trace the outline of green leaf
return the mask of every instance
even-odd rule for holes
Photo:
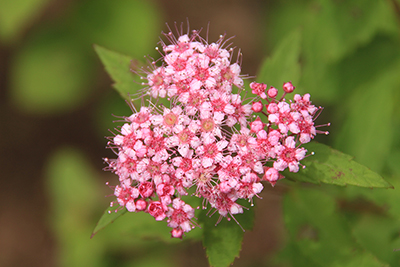
[[[98,222],[92,233],[90,238],[93,238],[95,234],[96,234],[101,230],[103,229],[108,225],[112,223],[121,216],[127,212],[126,208],[123,209],[116,212],[115,213],[116,208],[114,207],[108,207],[104,212],[102,216]]]
[[[109,240],[109,242],[116,242],[120,245],[127,241],[126,245],[132,246],[132,245],[136,244],[140,247],[141,242],[145,240],[161,240],[167,243],[177,243],[181,240],[174,238],[172,238],[170,233],[172,229],[168,227],[166,221],[156,221],[150,214],[143,212],[127,212],[126,207],[116,212],[115,211],[118,207],[118,205],[114,207],[107,207],[92,233],[91,238],[107,226],[112,223],[118,218],[122,217],[114,227],[108,227],[106,231],[102,231],[102,236],[111,236],[115,237],[116,233],[123,234],[123,240],[120,236],[117,240]],[[188,233],[186,233],[184,239],[201,240],[202,232],[200,228],[196,228]],[[184,202],[194,207],[199,206],[200,204],[200,198],[193,197]]]
[[[338,211],[338,207],[334,198],[324,192],[311,189],[302,189],[298,188],[285,195],[283,203],[284,213],[284,220],[289,233],[290,240],[288,248],[292,253],[289,259],[285,259],[280,256],[280,261],[285,262],[291,261],[291,266],[305,266],[300,263],[310,262],[311,264],[306,266],[346,266],[350,267],[355,266],[387,266],[385,263],[381,262],[373,255],[361,247],[353,238],[351,232],[345,219]]]
[[[88,236],[93,227],[98,205],[104,203],[101,199],[101,188],[97,181],[98,175],[83,152],[78,149],[67,147],[63,147],[55,151],[49,158],[46,168],[46,187],[50,203],[50,209],[49,216],[52,230],[58,246],[57,255],[56,266],[103,266],[104,257],[103,256],[107,242],[91,242]]]
[[[351,95],[346,98],[347,105],[343,105],[342,110],[344,111],[345,121],[342,128],[335,137],[335,147],[346,153],[354,155],[357,161],[361,163],[369,166],[376,171],[382,171],[392,146],[392,143],[395,137],[393,123],[395,119],[393,115],[396,104],[394,100],[394,96],[400,85],[400,79],[399,75],[400,69],[399,59],[397,65],[387,59],[386,64],[393,66],[388,69],[383,69],[373,80],[363,83],[364,77],[369,73],[364,71],[358,80],[359,84]],[[371,57],[368,53],[365,57],[364,63],[371,62]],[[398,56],[398,53],[391,53],[392,57]],[[378,64],[379,60],[373,60],[374,64]]]
[[[321,66],[321,63],[327,63],[335,61],[339,59],[359,46],[369,42],[378,31],[396,33],[396,20],[389,3],[382,0],[376,0],[348,1],[341,3],[337,3],[325,0],[319,0],[309,4],[308,9],[308,16],[305,17],[304,24],[304,37],[303,42],[306,49],[304,50],[307,61],[311,60]]]
[[[400,58],[399,41],[396,37],[385,34],[386,35],[380,34],[374,37],[371,42],[359,48],[351,54],[344,58],[340,61],[328,67],[327,72],[330,74],[326,76],[325,82],[330,83],[340,95],[340,101],[342,102],[343,98],[348,99],[349,98],[349,92],[358,91],[360,87],[362,88],[361,92],[357,92],[358,95],[363,94],[365,89],[369,90],[370,84],[381,78],[382,74],[384,77],[386,72],[392,72],[393,68],[397,67]],[[375,64],[370,64],[372,62]]]
[[[372,171],[366,167],[354,161],[352,157],[330,147],[316,142],[312,142],[303,146],[310,152],[314,152],[316,154],[306,158],[301,162],[307,167],[303,169],[300,169],[298,173],[285,172],[285,177],[298,181],[307,182],[319,184],[324,183],[344,186],[345,185],[353,185],[362,187],[379,188],[388,188],[392,187],[389,183],[384,180],[380,175]]]
[[[272,56],[266,59],[263,63],[258,75],[257,76],[257,80],[260,82],[266,83],[277,88],[280,88],[284,82],[292,81],[295,86],[298,82],[300,77],[300,66],[299,62],[300,48],[301,33],[299,29],[297,29],[283,39],[272,52]]]
[[[114,82],[113,86],[120,94],[126,100],[130,101],[130,95],[136,95],[138,91],[143,86],[137,81],[140,81],[140,77],[132,72],[131,70],[133,67],[139,69],[142,64],[138,61],[132,59],[131,57],[109,50],[98,45],[94,45],[94,49],[100,58],[106,70],[109,74]]]
[[[0,0],[0,40],[6,42],[11,42],[15,40],[20,34],[24,29],[25,25],[34,19],[34,17],[38,15],[47,2],[50,2],[47,0],[16,0],[12,1],[6,0]]]
[[[285,1],[274,1],[266,16],[268,24],[266,26],[269,32],[269,42],[272,43],[276,40],[280,40],[294,29],[302,27],[302,49],[301,53],[302,75],[298,88],[303,88],[315,98],[330,103],[343,100],[339,93],[342,87],[337,87],[330,83],[339,77],[334,77],[327,67],[349,55],[359,47],[365,45],[379,33],[388,33],[397,38],[398,27],[392,3],[384,0],[366,0],[344,1],[339,2],[323,0],[304,0],[289,3]],[[383,50],[376,50],[377,54]],[[367,67],[375,64],[366,64]],[[369,76],[364,74],[364,78]]]
[[[365,190],[364,188],[354,187],[350,187],[340,192],[341,196],[345,195],[344,196],[351,201],[357,201],[363,199],[376,205],[390,217],[400,220],[400,205],[397,204],[400,203],[400,183],[399,174],[396,175],[389,180],[395,189],[391,190]],[[399,158],[397,158],[396,164],[399,165]]]
[[[27,40],[21,49],[17,53],[11,69],[11,97],[13,102],[19,109],[32,114],[49,114],[53,115],[66,112],[80,105],[86,100],[93,87],[89,86],[92,79],[93,67],[92,63],[81,47],[68,37],[56,31],[61,29],[52,28]]]
[[[151,53],[155,56],[159,56],[159,53],[154,49],[155,45],[159,39],[160,27],[164,21],[158,9],[158,5],[154,5],[151,1],[131,0],[120,0],[117,2],[106,0],[87,0],[76,2],[76,12],[72,14],[70,23],[73,27],[73,33],[79,38],[89,44],[99,44],[112,50],[137,58],[141,58],[145,55]]]
[[[229,221],[225,218],[221,218],[223,219],[215,226],[215,218],[209,218],[204,210],[201,214],[200,219],[204,224],[202,227],[203,229],[203,244],[206,249],[206,252],[210,265],[214,267],[225,267],[230,265],[239,255],[241,249],[244,232],[238,224],[233,219]],[[253,208],[249,210],[245,210],[243,214],[238,214],[234,215],[236,219],[244,229],[249,230],[251,229],[254,221],[254,213]]]
[[[150,215],[146,213],[133,213],[127,212],[112,226],[105,229],[92,240],[88,236],[92,231],[101,208],[110,202],[103,196],[109,189],[97,180],[102,174],[95,171],[90,164],[90,162],[80,150],[69,148],[63,148],[55,152],[49,159],[46,169],[47,178],[46,183],[51,208],[49,216],[55,240],[59,246],[57,250],[57,266],[97,266],[101,267],[110,266],[159,266],[168,267],[177,265],[170,257],[171,253],[176,252],[177,246],[166,246],[164,241],[171,243],[182,243],[180,239],[171,239],[169,232],[172,228],[167,227],[166,222],[158,222]],[[123,209],[117,213],[124,213]]]
[[[392,251],[395,249],[400,248],[399,227],[399,220],[385,216],[381,216],[374,214],[364,214],[357,222],[353,230],[353,234],[361,245],[376,255],[380,259],[389,263],[393,266],[399,266],[400,262],[400,253]]]

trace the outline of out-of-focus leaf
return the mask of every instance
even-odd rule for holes
[[[101,95],[101,101],[98,101],[95,109],[93,109],[93,117],[95,117],[95,122],[98,135],[97,136],[98,140],[104,143],[106,142],[104,136],[110,136],[110,130],[120,127],[123,123],[118,120],[124,116],[129,116],[132,112],[129,106],[124,101],[116,90],[107,90],[109,91]]]
[[[400,59],[399,40],[393,36],[379,34],[371,42],[359,48],[353,53],[335,64],[330,66],[327,71],[331,74],[325,80],[340,92],[341,97],[347,100],[353,92],[361,87],[369,89],[371,83],[375,83],[384,72],[392,72],[394,67],[396,68]]]
[[[60,207],[56,211],[62,214],[64,209],[75,209],[79,210],[80,205],[84,209],[82,203],[92,204],[96,203],[98,194],[101,192],[95,181],[95,174],[92,169],[90,164],[83,154],[78,150],[68,147],[64,147],[55,152],[49,159],[47,169],[48,183],[51,197],[55,206]],[[87,191],[88,188],[92,188],[94,190]]]
[[[381,171],[384,165],[390,151],[394,136],[393,119],[394,103],[393,98],[394,92],[400,88],[400,67],[395,67],[384,72],[374,80],[369,83],[360,85],[348,99],[346,110],[346,115],[345,122],[339,134],[335,136],[336,143],[335,147],[346,153],[353,155],[357,161],[370,167],[376,171]]]
[[[274,11],[267,15],[270,34],[268,41],[281,40],[294,29],[300,27],[302,28],[302,49],[301,53],[302,71],[302,76],[298,86],[300,93],[308,92],[315,98],[322,100],[328,104],[341,99],[339,92],[342,87],[335,86],[335,80],[340,77],[332,77],[329,67],[349,55],[359,47],[364,45],[371,41],[378,32],[396,36],[398,27],[391,3],[383,0],[351,1],[340,1],[312,0],[310,1],[296,1],[296,3],[276,2],[270,10]]]
[[[237,225],[233,219],[229,221],[224,218],[215,226],[216,216],[209,218],[203,210],[200,220],[203,224],[203,244],[206,249],[206,252],[210,265],[214,267],[225,267],[230,265],[239,255],[241,249],[244,232],[239,225]],[[254,220],[254,212],[251,208],[250,210],[245,210],[243,214],[238,214],[234,215],[236,220],[239,222],[244,229],[249,230],[252,228]]]
[[[339,185],[353,185],[362,187],[381,188],[388,188],[392,187],[389,183],[384,180],[380,175],[372,171],[366,167],[354,161],[352,157],[330,147],[316,142],[311,142],[303,146],[310,152],[314,152],[316,154],[308,157],[301,162],[307,167],[298,171],[298,173],[285,172],[285,176],[291,179],[298,181],[314,183],[318,184],[323,183]]]
[[[399,221],[388,217],[379,216],[379,215],[366,214],[358,221],[353,230],[354,235],[363,247],[369,250],[381,260],[390,263],[391,266],[400,266],[400,253],[394,251],[392,250],[400,248],[400,240],[399,233],[400,229],[399,225]]]
[[[53,154],[46,167],[47,179],[47,186],[51,208],[50,217],[57,244],[57,266],[108,266],[112,265],[135,266],[152,266],[150,263],[165,267],[176,266],[173,261],[169,260],[171,249],[159,240],[180,242],[182,241],[170,238],[170,228],[166,226],[166,222],[157,222],[149,214],[141,213],[127,213],[111,226],[107,227],[93,239],[89,237],[98,216],[98,207],[106,205],[101,199],[102,191],[98,183],[98,174],[92,170],[89,162],[80,151],[72,148],[62,148]],[[153,260],[155,253],[159,259]]]
[[[103,229],[108,225],[112,223],[121,216],[127,212],[127,211],[125,208],[116,212],[116,208],[114,207],[110,207],[108,208],[107,208],[100,219],[96,225],[96,226],[91,235],[91,238],[93,238],[95,234],[96,234],[101,230]]]
[[[95,45],[94,47],[104,66],[106,70],[114,81],[114,87],[120,94],[126,100],[130,101],[130,95],[134,95],[137,94],[142,85],[137,82],[135,84],[134,80],[140,81],[140,77],[132,73],[131,69],[133,64],[138,64],[138,69],[142,64],[125,55],[120,54],[116,52],[109,50],[98,45]]]
[[[342,216],[337,211],[335,200],[330,196],[322,192],[315,190],[297,189],[284,197],[284,219],[290,235],[290,244],[289,249],[296,254],[291,254],[291,260],[292,266],[299,266],[297,259],[298,257],[300,262],[307,262],[307,258],[312,266],[374,266],[379,267],[388,265],[380,261],[370,253],[362,249],[352,238],[350,229]]]
[[[7,43],[14,41],[27,24],[36,16],[49,0],[12,0],[14,1],[6,0],[0,0],[0,41]]]
[[[330,186],[326,192],[339,197],[341,205],[341,211],[345,214],[348,221],[352,228],[352,235],[356,238],[357,242],[372,253],[382,261],[388,262],[392,266],[398,266],[400,263],[400,254],[392,250],[400,247],[400,238],[399,234],[400,230],[399,224],[400,214],[400,208],[398,204],[400,201],[400,170],[399,166],[400,158],[400,153],[392,153],[389,158],[390,161],[388,171],[394,174],[389,180],[394,187],[394,190],[384,190],[368,189],[356,187],[339,188]]]
[[[90,92],[91,87],[89,83],[92,77],[92,65],[88,58],[74,42],[64,36],[57,35],[51,32],[40,35],[39,34],[33,39],[28,41],[17,55],[11,69],[11,97],[14,103],[21,109],[27,112],[38,114],[47,114],[52,115],[65,112],[80,105],[86,98]]]
[[[329,103],[341,99],[341,87],[335,87],[330,84],[331,78],[333,81],[340,77],[329,77],[332,75],[328,67],[332,64],[334,64],[360,47],[371,41],[378,32],[396,32],[396,22],[394,14],[388,2],[383,0],[378,0],[335,2],[323,0],[324,1],[317,1],[311,8],[314,16],[310,16],[304,27],[304,36],[303,40],[304,54],[304,70],[301,85],[308,89],[308,92],[315,97]]]
[[[375,205],[379,206],[387,215],[400,221],[400,205],[397,204],[400,203],[400,172],[398,172],[389,180],[395,189],[391,190],[363,190],[360,188],[351,187],[347,188],[341,193],[345,193],[346,198],[350,200],[356,200],[362,198],[369,201]],[[400,159],[400,154],[391,154],[391,157],[395,157],[395,164],[399,167]]]
[[[143,56],[156,51],[154,50],[161,30],[159,25],[162,25],[162,16],[157,9],[157,5],[150,1],[130,0],[119,0],[117,2],[106,0],[89,0],[85,1],[80,1],[73,22],[75,26],[74,32],[79,34],[80,38],[86,40],[88,44],[96,43],[113,50],[118,51],[124,54],[130,55],[134,58],[143,58]]]
[[[64,266],[104,266],[102,258],[105,242],[91,242],[89,235],[93,224],[92,219],[95,213],[95,209],[99,201],[101,191],[96,182],[95,173],[91,168],[89,162],[79,150],[68,148],[62,148],[55,152],[49,160],[46,170],[47,172],[47,183],[51,208],[50,217],[52,223],[55,236],[60,246],[58,252],[57,265]]]
[[[312,257],[307,257],[309,256],[304,255],[298,247],[296,243],[290,240],[286,240],[286,243],[284,248],[282,249],[274,256],[273,261],[274,262],[276,266],[305,267],[303,266],[311,267],[323,267],[314,261]]]
[[[378,31],[395,33],[397,31],[396,26],[396,19],[389,3],[383,0],[366,0],[348,1],[339,3],[326,0],[320,0],[318,1],[313,1],[309,4],[308,8],[310,16],[306,17],[303,41],[307,58],[312,57],[313,61],[328,62],[333,62],[350,52],[356,47],[369,42]]]
[[[294,31],[283,39],[277,46],[272,53],[272,56],[268,58],[264,61],[257,77],[257,80],[260,82],[266,83],[279,89],[284,82],[292,81],[295,86],[298,83],[300,74],[300,66],[299,61],[300,49],[301,33],[299,29]]]

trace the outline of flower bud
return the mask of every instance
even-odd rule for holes
[[[250,126],[251,132],[257,133],[262,130],[264,129],[265,124],[261,121],[260,117],[256,117],[258,118],[254,121],[250,123]]]
[[[277,96],[278,92],[278,90],[276,88],[272,87],[269,88],[271,89],[268,89],[267,93],[270,98],[275,98]]]
[[[183,230],[180,228],[174,228],[171,232],[171,237],[174,238],[178,238],[182,239],[183,234]]]
[[[145,200],[141,199],[140,199],[138,200],[137,200],[135,204],[136,204],[136,210],[142,211],[146,209],[147,205],[147,202]]]
[[[286,93],[290,93],[294,91],[295,87],[293,86],[291,82],[287,82],[283,84],[283,89]]]
[[[253,102],[252,106],[252,110],[255,112],[261,112],[263,108],[263,105],[261,101],[257,101],[259,102]]]
[[[266,106],[268,113],[272,113],[270,114],[278,112],[279,109],[277,104],[275,103],[271,103],[267,105]]]

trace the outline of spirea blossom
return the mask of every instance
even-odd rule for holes
[[[239,59],[234,60],[233,50],[222,35],[216,42],[209,43],[199,36],[197,30],[190,33],[175,35],[170,32],[164,35],[167,41],[161,41],[161,58],[143,71],[143,93],[148,100],[142,102],[147,104],[137,109],[133,108],[133,114],[125,118],[125,122],[114,137],[110,138],[109,147],[115,151],[117,159],[105,159],[109,169],[119,176],[119,185],[113,186],[116,202],[130,212],[146,212],[159,221],[166,220],[172,229],[171,233],[172,237],[182,238],[184,234],[197,226],[194,215],[195,209],[183,200],[197,197],[203,199],[202,209],[210,209],[229,219],[242,212],[244,207],[236,202],[240,199],[245,199],[251,202],[263,189],[263,181],[268,181],[273,187],[279,179],[283,178],[282,171],[298,172],[301,162],[307,155],[307,150],[300,146],[314,138],[317,133],[326,133],[317,130],[314,121],[322,108],[314,106],[311,102],[309,93],[303,96],[296,94],[292,100],[286,101],[285,96],[296,88],[289,82],[283,83],[281,99],[277,98],[279,90],[262,83],[251,82],[250,89],[245,89]],[[167,97],[169,106],[160,105],[159,100]],[[254,95],[245,99],[240,94],[245,91]]]

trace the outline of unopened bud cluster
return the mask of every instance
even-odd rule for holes
[[[233,49],[229,49],[223,36],[216,42],[209,44],[195,30],[190,34],[181,34],[177,38],[171,33],[165,34],[169,44],[162,43],[161,59],[158,67],[155,62],[150,69],[146,71],[144,89],[149,98],[147,104],[130,116],[125,118],[126,122],[108,145],[119,155],[116,159],[106,159],[110,170],[119,175],[119,184],[114,189],[117,203],[131,212],[147,212],[158,221],[166,219],[171,229],[172,237],[180,238],[196,226],[194,214],[195,208],[184,202],[182,196],[203,198],[203,209],[209,208],[219,213],[221,217],[234,218],[235,214],[242,213],[244,207],[236,202],[240,199],[245,199],[250,201],[263,190],[262,181],[267,181],[273,186],[282,176],[281,172],[288,168],[292,172],[297,172],[307,152],[301,145],[310,141],[319,132],[314,125],[314,120],[321,109],[311,104],[309,94],[302,96],[295,94],[293,101],[286,102],[284,96],[294,91],[294,86],[289,82],[283,83],[283,96],[277,100],[278,90],[272,87],[268,89],[266,84],[252,82],[250,86],[253,96],[250,101],[243,101],[240,93],[244,91],[243,77],[240,73],[241,68],[237,61],[232,63]],[[163,106],[158,104],[159,98],[168,98],[170,106]]]

